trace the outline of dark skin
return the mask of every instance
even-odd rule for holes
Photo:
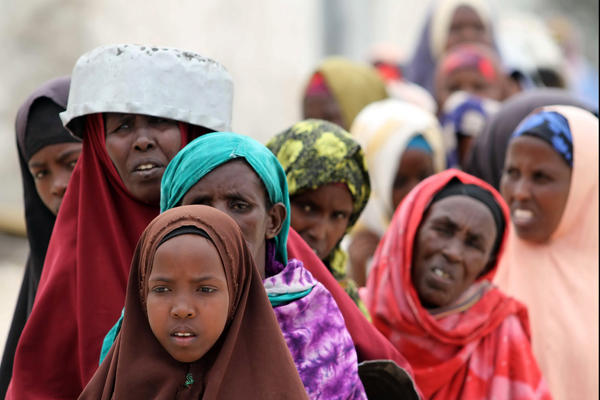
[[[477,42],[488,46],[492,46],[492,41],[491,34],[477,13],[470,6],[461,6],[456,9],[451,22],[449,30],[445,50],[450,49],[458,44],[464,43]]]
[[[67,186],[82,149],[82,143],[60,143],[46,146],[39,150],[29,159],[28,164],[29,169],[33,177],[37,192],[45,206],[56,216],[66,191]]]
[[[321,260],[327,259],[336,245],[343,237],[347,228],[353,209],[352,197],[347,187],[342,184],[327,184],[312,190],[307,190],[290,197],[291,213],[291,225],[317,254]]]
[[[443,308],[451,305],[471,286],[489,264],[493,261],[492,252],[497,233],[495,224],[491,211],[482,203],[470,197],[459,195],[442,198],[431,205],[420,225],[415,238],[411,274],[412,281],[422,305],[426,308]]]
[[[347,130],[350,128],[344,122],[340,106],[335,98],[330,94],[318,93],[320,94],[311,94],[304,97],[303,102],[303,119],[307,119],[312,118],[325,120],[336,124]]]
[[[559,224],[567,202],[570,187],[572,170],[557,152],[547,143],[542,139],[530,136],[521,136],[510,141],[507,152],[504,170],[500,184],[500,191],[510,208],[511,212],[511,218],[517,234],[521,239],[535,243],[546,243]]]
[[[265,279],[266,251],[266,241],[277,236],[281,230],[286,216],[286,208],[281,202],[268,206],[267,195],[263,182],[250,166],[243,160],[234,160],[221,165],[210,172],[197,182],[183,197],[181,205],[201,204],[216,208],[232,217],[239,226],[246,241],[252,253],[261,277]]]

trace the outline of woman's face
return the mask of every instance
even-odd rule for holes
[[[39,150],[29,159],[28,164],[29,169],[34,179],[37,192],[45,206],[55,215],[57,215],[73,170],[82,150],[82,143],[59,143],[46,146]]]
[[[474,282],[489,263],[496,237],[496,226],[491,212],[483,203],[467,196],[457,195],[444,198],[432,204],[421,223],[415,238],[413,260],[411,275],[413,284],[423,306],[427,308],[434,308],[448,306],[458,299]]]
[[[456,10],[451,21],[446,44],[445,51],[461,43],[477,42],[487,45],[492,45],[491,34],[479,16],[474,9],[468,6],[459,6]]]
[[[234,160],[221,165],[200,179],[183,197],[181,205],[201,204],[216,208],[232,217],[240,227],[245,240],[253,255],[261,276],[265,277],[265,266],[266,240],[275,237],[281,229],[285,216],[285,207],[280,202],[267,209],[267,195],[262,181],[254,171],[244,160]]]
[[[305,96],[303,102],[303,119],[322,119],[336,124],[345,129],[350,129],[346,127],[343,118],[340,106],[336,100],[332,95],[323,93],[311,94]]]
[[[461,91],[483,98],[502,101],[504,97],[504,84],[502,79],[489,80],[479,71],[475,68],[467,67],[459,68],[445,74],[438,71],[436,86],[436,100],[440,108],[443,108],[444,104],[453,93]]]
[[[147,316],[151,330],[159,342],[175,360],[187,363],[193,362],[203,357],[213,346],[221,335],[226,325],[229,309],[229,295],[227,282],[221,259],[214,245],[206,238],[193,234],[185,234],[169,239],[157,249],[148,281],[148,291],[146,299]]]
[[[137,114],[105,113],[106,150],[125,186],[132,196],[143,203],[154,205],[158,205],[160,198],[160,185],[162,176],[167,165],[181,148],[181,135],[177,121]]]
[[[334,248],[344,235],[353,211],[353,203],[351,194],[347,187],[342,184],[333,183],[321,186],[313,190],[307,190],[295,195],[290,198],[291,212],[291,225],[318,256],[322,260],[326,259]]]
[[[405,196],[420,182],[434,173],[433,162],[432,155],[417,149],[407,149],[402,155],[393,184],[392,195],[392,202],[394,211]]]
[[[571,178],[571,169],[555,150],[547,143],[541,139],[529,136],[520,136],[510,142],[507,152],[504,169],[501,179],[500,186],[501,193],[510,208],[512,221],[518,236],[524,240],[537,243],[543,243],[548,241],[560,222],[568,197]]]

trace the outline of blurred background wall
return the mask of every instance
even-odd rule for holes
[[[235,81],[233,130],[253,137],[262,142],[299,120],[301,92],[311,72],[324,56],[334,54],[343,55],[358,61],[366,61],[374,44],[383,42],[394,45],[404,58],[410,58],[427,12],[428,2],[412,0],[229,0],[130,0],[125,2],[114,0],[85,1],[77,0],[0,0],[0,47],[3,61],[0,65],[0,213],[0,220],[22,224],[22,196],[14,133],[14,119],[17,109],[30,92],[47,79],[69,74],[79,55],[100,45],[116,43],[135,43],[176,47],[194,51],[219,61],[227,67]],[[598,65],[598,0],[494,0],[492,5],[498,20],[515,12],[533,12],[536,16],[567,15],[581,31],[581,49],[596,69]],[[0,233],[0,283],[3,290],[0,313],[0,347],[4,344],[5,325],[9,324],[26,254],[26,242],[12,238],[7,238]]]

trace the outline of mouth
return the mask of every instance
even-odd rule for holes
[[[162,163],[157,162],[153,161],[145,161],[140,163],[139,163],[133,168],[132,172],[144,172],[159,168],[163,168],[163,167]]]
[[[535,217],[534,212],[528,209],[517,208],[512,211],[511,215],[513,222],[516,226],[525,226],[529,225],[534,221]]]
[[[450,284],[454,281],[454,277],[452,273],[446,268],[444,268],[440,266],[434,266],[430,269],[431,275],[435,281],[445,284]]]
[[[170,337],[177,343],[181,345],[185,345],[195,339],[197,335],[192,329],[188,328],[174,328],[170,333]]]

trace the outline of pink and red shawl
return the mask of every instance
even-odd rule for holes
[[[427,399],[549,399],[550,395],[531,349],[528,315],[525,307],[487,283],[493,279],[498,263],[474,284],[488,288],[476,303],[467,309],[461,308],[436,316],[429,313],[421,304],[411,281],[411,267],[413,243],[424,213],[434,195],[455,177],[464,183],[477,185],[491,192],[501,206],[508,222],[509,218],[508,209],[501,197],[492,187],[480,180],[460,171],[451,169],[435,175],[421,182],[404,200],[396,211],[391,223],[376,252],[373,270],[369,276],[367,304],[375,325],[396,347],[407,358],[413,369],[417,385]],[[505,230],[503,242],[497,258],[500,258],[509,233]]]

